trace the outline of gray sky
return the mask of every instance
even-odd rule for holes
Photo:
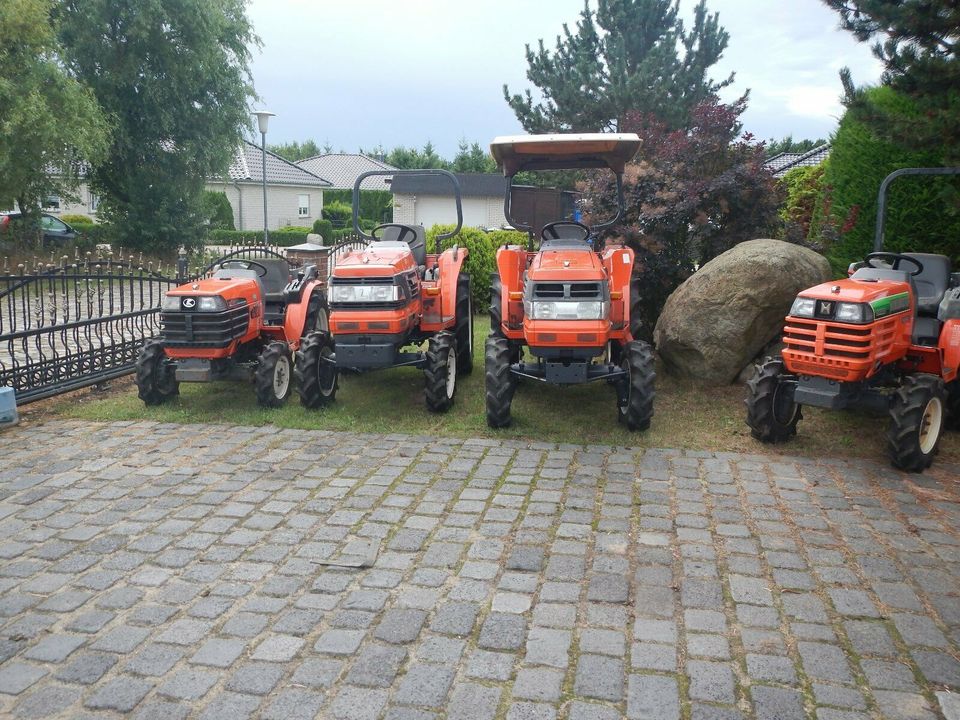
[[[248,13],[264,45],[253,61],[254,82],[265,107],[278,114],[271,122],[268,142],[312,139],[349,152],[382,144],[387,149],[400,145],[420,147],[430,139],[442,156],[453,157],[460,137],[486,146],[494,136],[522,131],[501,93],[504,81],[514,93],[528,87],[524,45],[544,38],[551,49],[564,21],[574,25],[584,0],[357,0],[342,2],[315,0],[252,0]],[[764,139],[792,134],[796,139],[828,136],[841,113],[838,69],[849,65],[858,84],[877,81],[881,70],[868,48],[837,28],[838,16],[817,0],[708,0],[708,8],[719,13],[721,23],[731,35],[727,51],[712,73],[716,79],[736,71],[735,84],[724,92],[728,101],[749,88],[751,93],[743,128]],[[691,14],[694,0],[681,0],[681,13]]]

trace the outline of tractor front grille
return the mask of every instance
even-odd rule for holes
[[[820,375],[840,379],[859,379],[883,362],[893,349],[900,317],[887,318],[868,325],[856,325],[799,318],[790,316],[787,320],[783,335],[784,348],[783,356],[788,362],[792,371],[802,374]]]
[[[603,282],[572,282],[568,283],[552,282],[536,282],[533,288],[533,300],[578,300],[587,301],[604,299]]]
[[[249,307],[243,306],[215,313],[199,312],[160,312],[161,332],[166,346],[173,347],[189,347],[222,348],[246,334],[249,322]]]

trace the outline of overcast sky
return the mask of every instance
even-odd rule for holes
[[[564,21],[574,25],[584,0],[356,0],[344,2],[309,0],[252,0],[248,13],[264,45],[253,57],[254,82],[264,107],[278,114],[271,122],[268,143],[312,139],[349,152],[376,147],[418,146],[430,139],[442,156],[453,157],[460,137],[487,146],[494,136],[522,131],[502,96],[503,82],[515,93],[527,87],[524,45],[544,38],[550,48]],[[828,136],[841,112],[838,69],[849,65],[858,84],[878,81],[880,70],[868,47],[837,27],[838,16],[817,0],[708,0],[708,9],[720,13],[720,21],[730,34],[729,47],[711,75],[718,79],[735,70],[735,84],[724,92],[728,101],[750,88],[750,106],[744,117],[744,129],[763,139],[791,134],[797,139]],[[681,0],[681,13],[690,14],[695,0]]]

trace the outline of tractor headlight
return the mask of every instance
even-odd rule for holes
[[[874,317],[872,308],[868,305],[856,303],[838,303],[835,316],[835,320],[842,322],[858,323],[860,324],[872,322]]]
[[[794,302],[789,313],[792,316],[813,318],[815,310],[815,300],[811,298],[797,297]]]
[[[607,303],[600,301],[527,301],[525,311],[531,319],[538,320],[600,320],[605,318],[607,314]]]
[[[166,311],[178,311],[180,307],[181,298],[178,296],[167,295],[162,299],[161,310]]]
[[[197,310],[203,312],[216,312],[223,311],[227,309],[225,300],[219,296],[204,296],[198,298]]]
[[[335,303],[359,303],[382,302],[393,302],[399,300],[399,287],[395,285],[331,285],[330,290],[330,302]]]

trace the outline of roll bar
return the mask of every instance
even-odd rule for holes
[[[960,167],[940,167],[938,168],[904,168],[896,170],[887,175],[882,182],[878,194],[877,210],[874,245],[874,252],[883,251],[884,238],[887,198],[887,191],[889,186],[896,178],[906,175],[960,175]]]

